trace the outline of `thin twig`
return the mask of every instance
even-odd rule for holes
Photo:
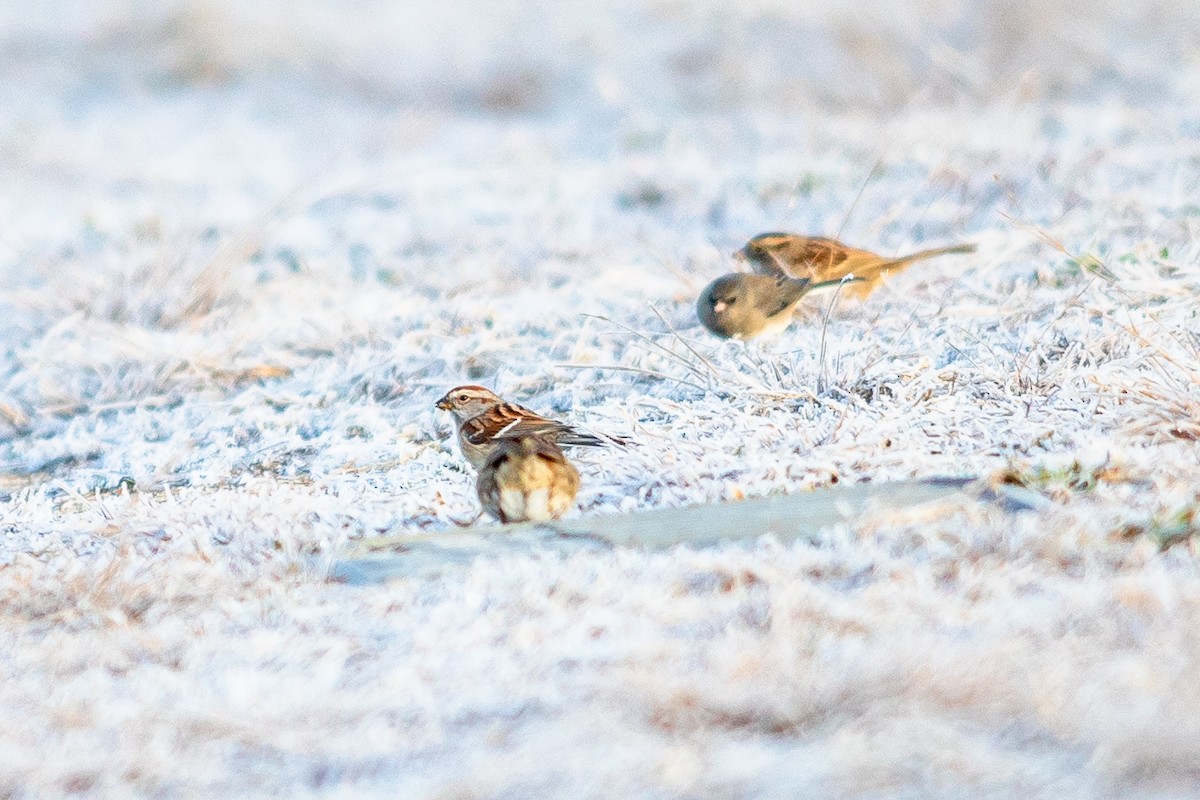
[[[882,164],[882,157],[877,159],[845,213],[841,222],[833,238],[839,239],[850,217],[864,193],[867,187],[877,174]]]
[[[692,363],[675,352],[655,341],[645,334],[629,326],[601,315],[582,314],[583,317],[598,319],[617,326],[641,340],[673,359],[683,364],[694,374],[700,377],[707,377],[710,381],[717,376],[713,374],[706,376]]]
[[[683,338],[678,333],[655,305],[651,302],[649,305],[651,309],[659,318],[675,338],[690,352],[698,359],[708,367],[710,373],[715,373],[716,371],[712,364]]]

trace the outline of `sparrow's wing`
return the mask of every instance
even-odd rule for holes
[[[752,265],[763,274],[808,279],[814,281],[826,280],[830,277],[842,277],[838,273],[841,265],[855,254],[871,255],[865,251],[857,251],[831,239],[820,237],[789,236],[780,241],[764,258],[752,260]]]
[[[522,436],[543,436],[552,438],[571,432],[571,428],[565,424],[544,418],[521,406],[511,403],[504,403],[494,407],[488,411],[463,423],[462,432],[464,439],[472,444],[483,445],[497,438],[518,438]]]
[[[798,274],[793,277],[808,277],[815,282],[840,279],[850,275],[865,280],[873,280],[888,271],[901,269],[913,263],[946,254],[969,253],[976,249],[971,243],[929,249],[898,257],[886,257],[864,250],[848,247],[833,240],[811,237],[795,262],[807,265],[812,274]]]
[[[834,240],[815,237],[805,240],[805,245],[793,262],[798,265],[796,277],[806,277],[815,282],[821,282],[840,279],[851,275],[865,279],[873,277],[879,266],[889,261],[869,251],[849,247]]]
[[[850,295],[865,297],[875,286],[876,281],[891,272],[898,271],[915,262],[945,254],[970,252],[975,249],[973,245],[958,245],[927,250],[896,258],[884,257],[869,251],[849,247],[835,240],[822,237],[797,237],[790,239],[772,254],[773,265],[761,265],[765,274],[788,275],[795,278],[807,278],[815,284],[838,280],[851,276],[859,280],[855,286],[847,290]]]
[[[628,445],[628,440],[615,436],[603,436],[582,432],[566,424],[545,418],[528,409],[513,403],[503,403],[482,414],[463,423],[462,434],[466,441],[475,445],[485,445],[495,439],[512,439],[528,436],[548,439],[560,445],[575,446],[602,446],[607,444]]]

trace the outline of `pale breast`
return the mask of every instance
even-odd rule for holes
[[[464,435],[464,431],[460,427],[458,435],[458,440],[461,452],[474,469],[480,470],[486,461],[493,449],[494,445],[483,443],[476,443],[471,441],[468,437]]]

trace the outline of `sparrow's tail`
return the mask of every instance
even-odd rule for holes
[[[947,254],[973,253],[977,247],[973,244],[961,244],[924,250],[885,262],[877,268],[881,270],[902,268],[916,262]]]
[[[929,249],[892,259],[881,259],[856,265],[850,270],[850,274],[863,281],[846,289],[846,294],[851,297],[862,299],[869,295],[879,284],[879,280],[889,275],[909,267],[914,263],[943,255],[975,252],[976,248],[975,244],[961,244]]]
[[[572,432],[559,435],[557,439],[558,444],[564,446],[574,446],[597,447],[612,445],[626,447],[632,444],[632,440],[625,437],[607,434],[596,434],[579,431],[570,431]]]

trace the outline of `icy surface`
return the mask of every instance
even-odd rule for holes
[[[56,0],[0,6],[0,710],[0,796],[313,797],[1178,797],[1197,793],[1200,579],[1188,536],[1200,486],[1200,109],[1200,14],[1189,1],[1012,4],[917,0],[882,10],[866,2],[383,3],[262,0],[95,4]],[[323,566],[346,542],[384,532],[445,530],[476,513],[473,478],[433,400],[461,382],[482,383],[543,413],[638,440],[636,449],[581,452],[579,514],[610,514],[856,482],[1005,471],[1054,495],[1052,511],[1013,519],[967,507],[940,517],[868,517],[814,545],[507,558],[443,576],[371,588],[327,583]],[[979,253],[936,260],[898,276],[860,306],[818,296],[786,337],[749,346],[713,341],[694,321],[693,298],[749,235],[772,228],[821,233],[890,254],[967,239]]]

